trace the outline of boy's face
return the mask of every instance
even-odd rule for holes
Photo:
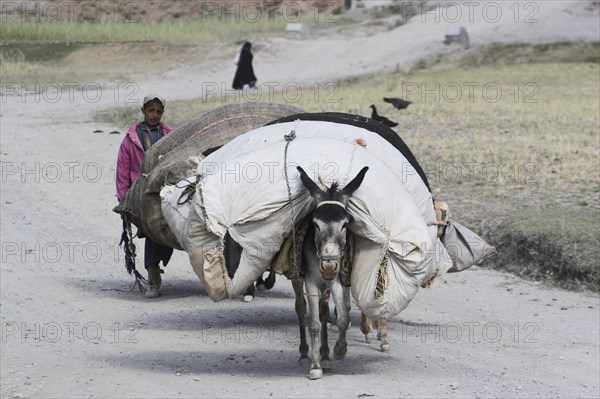
[[[144,116],[144,121],[147,126],[152,128],[157,126],[160,122],[162,116],[164,112],[164,106],[154,103],[148,103],[145,108],[142,108],[142,112]]]

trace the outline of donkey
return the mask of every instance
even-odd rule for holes
[[[336,324],[338,328],[339,336],[334,348],[334,358],[343,360],[347,351],[346,333],[349,326],[349,316],[350,290],[341,281],[340,272],[345,250],[347,232],[346,228],[351,219],[346,207],[346,201],[361,184],[368,169],[364,167],[353,180],[340,190],[336,181],[324,192],[306,173],[301,167],[297,167],[303,184],[317,203],[317,207],[310,217],[312,222],[309,227],[304,240],[302,251],[301,274],[304,278],[292,281],[296,297],[295,306],[299,322],[300,336],[300,364],[305,365],[309,362],[305,327],[306,302],[303,295],[303,284],[306,291],[311,318],[309,328],[311,339],[311,350],[309,379],[318,379],[322,377],[323,370],[331,367],[327,337],[327,322],[329,311],[326,295],[331,292],[338,314]]]

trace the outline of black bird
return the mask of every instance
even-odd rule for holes
[[[369,105],[372,110],[371,119],[372,119],[384,124],[389,127],[394,127],[398,125],[398,123],[392,121],[387,118],[377,114],[377,111],[375,105]]]
[[[398,98],[389,98],[385,97],[384,96],[383,101],[391,104],[397,109],[404,109],[408,107],[412,102]]]

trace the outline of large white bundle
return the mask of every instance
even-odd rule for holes
[[[399,151],[378,135],[365,129],[345,124],[316,121],[297,121],[262,127],[237,137],[201,162],[197,171],[201,177],[187,217],[187,228],[181,243],[189,254],[192,265],[213,300],[230,298],[241,293],[268,268],[273,258],[290,232],[293,223],[307,216],[315,205],[300,181],[296,166],[301,165],[316,182],[319,176],[327,185],[337,180],[342,187],[365,166],[370,167],[361,186],[348,201],[348,209],[354,220],[349,227],[356,235],[356,247],[352,276],[352,294],[359,308],[369,315],[390,317],[397,314],[406,307],[421,285],[437,273],[442,274],[452,265],[442,245],[438,245],[435,226],[429,227],[426,222],[435,219],[431,195],[416,171]],[[228,278],[223,259],[223,238],[226,232],[244,248],[239,267],[232,279]],[[289,145],[285,165],[284,156],[287,141],[283,138],[293,130],[296,137]],[[181,230],[181,218],[177,221],[165,214],[172,228]],[[293,201],[293,211],[288,198],[288,181]],[[286,183],[284,165],[289,175]]]

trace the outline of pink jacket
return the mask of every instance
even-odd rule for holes
[[[116,177],[116,194],[119,201],[123,198],[131,186],[142,174],[141,167],[145,155],[143,147],[139,140],[136,130],[140,123],[136,123],[129,128],[126,136],[122,142],[118,154]],[[160,126],[165,136],[171,132],[171,127],[161,121]]]

